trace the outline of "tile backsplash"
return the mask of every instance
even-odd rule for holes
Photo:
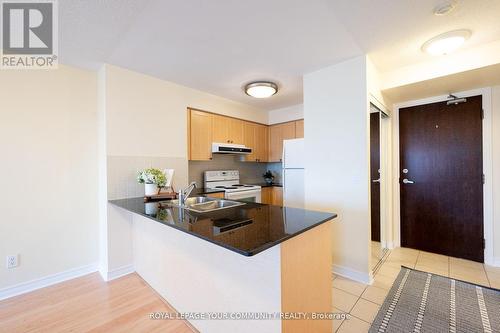
[[[249,184],[256,183],[263,183],[264,181],[262,175],[269,167],[270,163],[242,162],[240,159],[242,155],[232,155],[214,154],[212,161],[189,161],[189,181],[196,181],[198,186],[203,187],[203,171],[222,170],[240,170],[240,182]],[[279,164],[281,169],[281,163],[271,163],[274,164]]]
[[[154,157],[132,156],[107,156],[107,180],[108,198],[109,200],[134,197],[139,197],[144,195],[144,186],[138,183],[136,178],[139,171],[152,167],[162,169],[171,168],[175,170],[173,186],[177,190],[183,186],[187,185],[188,181],[196,181],[199,187],[203,187],[203,172],[209,170],[240,170],[240,182],[252,184],[265,182],[262,175],[266,170],[271,170],[276,177],[274,182],[281,183],[281,163],[266,163],[242,162],[239,155],[215,155],[212,161],[187,161],[187,159],[178,157]]]
[[[165,169],[170,168],[175,170],[173,184],[176,191],[179,187],[186,186],[188,177],[187,173],[188,167],[186,158],[170,157],[153,157],[131,156],[107,156],[107,180],[108,198],[109,200],[134,197],[139,197],[144,195],[144,185],[137,183],[137,174],[142,170],[149,168]]]

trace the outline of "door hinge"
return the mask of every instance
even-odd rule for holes
[[[483,250],[485,249],[485,239],[483,238],[482,242]]]
[[[482,174],[482,183],[485,184],[485,174]]]
[[[481,119],[484,119],[484,109],[481,109]]]

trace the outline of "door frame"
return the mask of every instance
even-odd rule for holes
[[[453,94],[459,97],[482,96],[482,105],[484,112],[482,140],[483,148],[483,171],[486,180],[483,189],[483,202],[484,206],[483,211],[483,226],[485,242],[484,257],[484,263],[493,266],[500,266],[500,261],[496,260],[493,255],[494,244],[493,221],[493,202],[492,165],[492,96],[491,87],[483,88],[454,93]],[[392,170],[393,178],[392,184],[393,188],[393,209],[394,231],[394,244],[397,248],[401,246],[401,221],[400,198],[400,188],[399,177],[400,173],[399,136],[399,109],[408,107],[447,101],[447,95],[441,95],[432,97],[395,104],[393,108],[392,118],[393,134],[393,166]]]
[[[370,94],[369,97],[369,104],[373,104],[377,108],[385,115],[380,117],[380,169],[381,167],[380,182],[380,238],[382,247],[392,249],[393,247],[393,241],[391,236],[392,232],[392,209],[391,204],[392,200],[391,195],[391,186],[390,181],[392,173],[391,167],[391,148],[390,144],[391,140],[391,132],[392,112],[374,96]]]

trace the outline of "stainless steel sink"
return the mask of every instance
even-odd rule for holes
[[[213,200],[215,201],[211,201],[203,203],[194,204],[190,206],[188,206],[188,210],[189,209],[196,212],[208,212],[212,211],[217,210],[245,205],[245,203],[233,201],[225,200]]]
[[[215,198],[203,197],[190,197],[185,200],[185,206],[191,206],[197,204],[209,202],[219,200]],[[180,201],[178,200],[172,200],[168,203],[171,205],[176,206],[180,206]]]
[[[210,212],[212,211],[235,207],[245,205],[245,203],[234,201],[214,198],[204,197],[191,197],[186,199],[184,207],[185,209],[200,213]],[[179,200],[173,200],[169,202],[169,205],[174,206],[181,207]]]

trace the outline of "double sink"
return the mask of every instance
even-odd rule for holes
[[[170,206],[178,207],[182,208],[199,213],[204,213],[229,208],[245,205],[245,203],[234,201],[222,199],[213,198],[205,197],[190,197],[185,200],[185,202],[182,206],[179,200],[171,200],[169,203]]]

